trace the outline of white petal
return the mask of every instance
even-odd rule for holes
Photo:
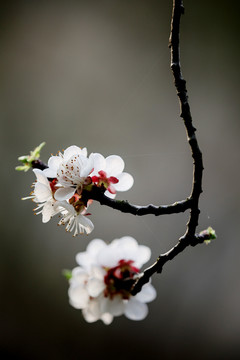
[[[38,182],[39,182],[47,186],[49,186],[49,182],[47,178],[44,174],[44,172],[39,169],[33,169],[33,171],[35,174]]]
[[[138,248],[137,255],[136,253],[135,265],[140,268],[142,267],[142,265],[149,261],[149,260],[151,256],[151,249],[149,247],[142,245],[141,244]]]
[[[116,295],[112,298],[114,299],[107,298],[103,298],[101,303],[100,306],[102,313],[106,313],[106,312],[111,314],[114,316],[119,316],[123,314],[124,312],[124,304],[121,296],[120,295]]]
[[[83,163],[80,173],[81,178],[82,177],[86,177],[89,176],[89,175],[94,167],[94,163],[93,158],[83,158],[86,159]]]
[[[53,201],[49,201],[45,203],[42,210],[42,222],[45,223],[49,221],[57,212],[55,206],[54,208],[54,203]]]
[[[86,252],[81,252],[76,255],[76,259],[77,263],[85,269],[87,270],[90,269],[92,264],[93,264],[91,256]]]
[[[57,189],[54,195],[55,199],[59,201],[67,200],[71,198],[74,194],[76,190],[77,189],[75,189],[71,187],[63,187],[65,188],[61,188]]]
[[[55,170],[48,168],[47,168],[43,170],[44,175],[48,178],[56,178],[57,176],[57,172]]]
[[[119,175],[123,170],[125,165],[123,159],[119,156],[115,155],[111,155],[106,158],[106,171],[108,176],[112,176]]]
[[[82,310],[82,313],[84,318],[88,323],[92,323],[97,321],[98,320],[100,319],[92,314],[91,313],[88,308],[86,308]]]
[[[83,232],[84,229],[87,235],[88,234],[92,232],[94,228],[94,226],[91,220],[87,217],[83,215],[78,215],[79,220],[77,221],[79,221],[79,225],[83,227],[80,232]]]
[[[88,275],[86,271],[80,267],[77,267],[72,270],[72,276],[70,280],[70,284],[77,285],[84,285],[88,279],[89,276]]]
[[[156,298],[157,294],[157,293],[154,287],[150,284],[145,284],[142,288],[141,292],[140,292],[135,296],[133,297],[137,300],[141,302],[146,303],[153,301]]]
[[[61,157],[57,156],[53,156],[49,158],[48,163],[48,168],[43,171],[45,175],[46,176],[50,178],[55,178],[57,175],[57,171],[63,160]]]
[[[91,299],[88,304],[87,309],[86,307],[83,311],[83,315],[86,321],[91,322],[92,322],[96,321],[100,319],[102,315],[102,313],[100,310],[100,305],[98,297],[97,299]]]
[[[113,315],[112,315],[109,313],[104,313],[101,317],[101,319],[105,325],[108,325],[112,323],[113,319]]]
[[[70,302],[72,306],[78,309],[82,309],[86,307],[88,303],[89,299],[89,296],[87,291],[83,286],[79,285],[71,285],[68,291],[69,299],[70,297]]]
[[[98,252],[102,249],[106,247],[107,245],[103,240],[99,239],[93,239],[88,245],[86,249],[86,250],[91,256],[95,258]]]
[[[88,269],[90,270],[94,265],[98,265],[97,256],[100,250],[106,247],[107,245],[103,240],[97,239],[93,239],[89,244],[85,252],[78,253],[76,256],[76,260],[78,264],[82,266],[83,268]]]
[[[106,270],[99,266],[97,266],[93,265],[91,268],[91,276],[97,279],[102,281],[103,283],[104,281],[104,277],[106,274]]]
[[[106,285],[105,285],[103,281],[99,280],[100,279],[92,278],[94,279],[90,279],[87,284],[86,287],[90,296],[92,297],[96,297],[104,290]]]
[[[106,161],[104,157],[101,154],[97,153],[93,153],[91,154],[90,154],[89,158],[93,157],[93,166],[94,170],[92,174],[90,175],[98,175],[98,172],[101,170],[105,170],[106,165]]]
[[[34,192],[36,202],[43,202],[47,201],[52,198],[52,195],[51,190],[49,184],[47,185],[43,184],[39,182],[38,181],[35,185]]]
[[[87,156],[87,149],[85,148],[82,149],[75,145],[73,145],[69,147],[64,151],[63,157],[64,155],[64,161],[68,161],[73,155],[81,155],[85,157]]]
[[[115,260],[117,260],[117,262],[122,259],[127,260],[125,261],[131,260],[136,261],[138,257],[138,251],[139,247],[137,241],[133,238],[129,236],[126,236],[119,239],[114,240],[109,246],[110,250],[114,255],[115,253]],[[135,262],[134,265],[136,265]]]
[[[98,253],[97,258],[98,263],[103,266],[106,267],[113,267],[117,265],[119,260],[120,260],[119,255],[117,252],[113,251],[111,246],[109,245]]]
[[[118,176],[117,177],[119,181],[118,183],[114,184],[114,188],[118,191],[125,191],[129,190],[132,186],[134,182],[133,176],[127,173],[123,172]]]
[[[130,299],[127,303],[126,303],[124,312],[125,316],[131,320],[142,320],[147,316],[148,312],[148,308],[146,304],[144,303],[142,303],[135,299],[131,298]]]

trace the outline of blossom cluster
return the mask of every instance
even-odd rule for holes
[[[45,170],[33,169],[36,176],[36,180],[33,184],[34,189],[29,197],[23,199],[31,199],[38,205],[34,210],[38,214],[42,213],[42,221],[46,224],[54,215],[58,214],[62,217],[58,225],[66,225],[66,231],[73,231],[74,236],[85,231],[88,235],[93,230],[94,226],[89,217],[87,210],[92,201],[91,199],[86,203],[82,198],[82,194],[83,190],[91,190],[92,186],[100,187],[109,198],[115,198],[117,191],[125,191],[131,188],[133,184],[133,178],[130,174],[123,172],[125,164],[122,158],[116,155],[111,155],[105,158],[100,153],[92,153],[87,157],[87,149],[78,147],[74,145],[64,150],[63,153],[59,152],[57,156],[51,156],[48,161],[48,166]]]
[[[68,292],[70,304],[77,309],[81,309],[84,319],[90,323],[101,320],[106,324],[110,324],[115,316],[123,315],[132,320],[142,320],[148,315],[148,307],[146,304],[156,298],[156,292],[153,286],[149,283],[144,285],[141,292],[134,296],[130,293],[132,282],[139,274],[141,266],[149,260],[151,255],[151,251],[147,246],[139,245],[135,239],[129,236],[118,239],[113,240],[110,244],[106,244],[103,240],[95,239],[90,242],[85,252],[81,252],[76,255],[76,260],[79,265],[72,270],[71,277],[69,281],[70,285]]]

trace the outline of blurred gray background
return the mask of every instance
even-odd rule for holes
[[[20,201],[21,197],[29,194],[34,175],[30,170],[27,174],[14,172],[18,156],[26,154],[44,140],[47,144],[42,152],[42,160],[47,161],[50,154],[74,144],[87,147],[89,152],[100,152],[105,156],[118,153],[125,160],[126,170],[135,177],[135,185],[131,190],[117,197],[138,204],[166,204],[183,199],[190,193],[192,176],[192,163],[169,65],[170,60],[168,42],[172,3],[168,0],[3,1],[0,14],[1,64],[0,98],[2,171],[0,277],[1,285],[0,308],[0,359],[129,359],[143,357],[147,359],[240,359],[239,197],[239,1],[184,1],[186,9],[181,28],[181,59],[183,74],[186,79],[192,113],[204,159],[205,167],[199,231],[211,225],[217,231],[218,239],[210,244],[188,249],[165,267],[162,274],[154,276],[153,283],[158,291],[158,297],[149,307],[149,316],[143,322],[132,322],[123,317],[118,318],[108,327],[101,323],[87,324],[79,311],[68,305],[67,282],[61,273],[63,268],[71,269],[76,265],[75,256],[78,251],[84,251],[89,241],[97,237],[108,241],[128,234],[152,248],[152,261],[173,246],[184,232],[188,214],[157,217],[152,216],[136,217],[93,204],[91,210],[95,230],[88,236],[73,237],[57,225],[57,218],[43,225],[40,216],[33,216],[31,201]]]

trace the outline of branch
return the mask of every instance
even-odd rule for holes
[[[193,160],[193,183],[190,198],[190,216],[187,225],[187,229],[185,233],[174,247],[166,253],[161,255],[153,265],[146,269],[144,271],[136,281],[132,288],[132,294],[134,295],[141,291],[142,286],[148,282],[151,276],[155,273],[161,273],[164,264],[173,259],[187,247],[191,245],[194,246],[205,241],[202,235],[195,235],[197,225],[200,212],[198,204],[199,204],[199,198],[202,191],[202,177],[203,169],[202,154],[199,148],[195,132],[196,130],[192,124],[192,118],[187,94],[186,83],[182,75],[180,63],[179,35],[180,29],[180,23],[181,15],[184,13],[183,0],[173,0],[173,6],[169,44],[171,51],[171,69],[173,73],[174,81],[180,105],[180,116],[183,120],[186,129],[188,144],[189,142]]]
[[[91,190],[83,190],[82,197],[83,201],[87,203],[90,199],[98,201],[102,205],[104,205],[120,211],[124,213],[127,213],[139,216],[147,215],[148,214],[152,214],[156,216],[168,214],[172,214],[184,212],[188,209],[191,208],[191,204],[192,200],[188,198],[185,200],[179,201],[169,205],[165,205],[157,206],[151,204],[144,206],[134,205],[125,200],[115,200],[105,196],[101,188],[96,187],[98,186],[93,186]]]
[[[173,0],[173,7],[169,45],[171,52],[171,68],[173,73],[176,89],[180,104],[180,117],[183,119],[187,134],[187,138],[191,149],[193,161],[193,182],[192,191],[190,197],[192,201],[191,209],[186,236],[194,236],[198,222],[200,210],[198,208],[199,198],[202,191],[202,175],[203,169],[202,154],[199,148],[195,132],[196,130],[192,124],[192,118],[189,105],[186,86],[186,82],[183,78],[181,70],[180,61],[179,39],[180,23],[181,15],[184,13],[183,0]]]

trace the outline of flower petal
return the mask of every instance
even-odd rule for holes
[[[71,285],[68,291],[69,298],[70,298],[69,300],[72,306],[78,309],[82,309],[86,307],[88,303],[89,299],[89,296],[87,291],[83,286],[79,285]]]
[[[43,170],[45,176],[51,178],[55,178],[57,175],[57,171],[62,162],[63,159],[61,157],[57,156],[51,156],[48,161],[48,168]]]
[[[70,280],[70,284],[77,285],[84,285],[88,279],[89,275],[88,274],[85,270],[80,267],[77,267],[72,270],[72,276]]]
[[[71,187],[63,187],[65,188],[61,188],[57,189],[54,195],[55,199],[59,201],[67,200],[71,198],[74,194],[76,190],[77,189],[75,189]]]
[[[108,175],[108,176],[112,176],[119,175],[123,170],[125,165],[123,160],[120,156],[116,155],[111,155],[106,158],[106,171]]]
[[[81,149],[81,148],[75,145],[73,145],[69,147],[64,151],[63,158],[64,156],[64,161],[68,161],[73,155],[81,155],[85,157],[87,156],[87,149],[85,148]]]
[[[148,307],[146,304],[139,301],[133,298],[129,298],[131,299],[126,303],[124,312],[125,316],[131,320],[142,320],[147,316],[148,312]]]
[[[106,167],[106,161],[104,157],[99,153],[92,153],[91,155],[90,153],[89,159],[92,158],[93,158],[93,166],[94,170],[92,174],[94,175],[98,175],[98,172],[105,169]]]
[[[93,157],[89,158],[85,158],[81,157],[81,160],[86,159],[85,161],[82,161],[82,166],[80,171],[80,175],[81,177],[85,177],[89,176],[94,166],[94,161]]]
[[[94,278],[93,278],[89,280],[86,286],[87,289],[90,296],[95,298],[96,297],[103,291],[106,285],[105,286],[104,282],[98,279]]]
[[[51,199],[52,197],[51,189],[50,188],[49,184],[47,185],[43,184],[39,182],[36,182],[34,190],[35,202],[39,202],[39,203],[47,201]]]
[[[119,295],[115,295],[112,299],[108,298],[103,298],[100,305],[100,310],[101,308],[102,313],[109,313],[114,316],[119,316],[123,314],[124,312],[124,304],[121,296]]]
[[[157,294],[157,293],[154,287],[150,284],[145,284],[142,288],[140,292],[134,297],[135,299],[141,302],[146,303],[153,301],[156,298]]]
[[[105,325],[108,325],[112,323],[113,319],[113,315],[109,313],[104,313],[101,317],[101,319]]]
[[[47,186],[49,186],[49,182],[43,171],[42,171],[39,169],[33,169],[34,174],[35,173],[37,180],[37,182],[39,182]]]
[[[99,239],[93,239],[88,245],[86,249],[86,250],[91,256],[95,258],[98,252],[102,249],[106,247],[107,245],[103,240]]]
[[[89,218],[85,216],[80,214],[80,215],[76,216],[80,219],[78,220],[80,231],[78,232],[82,233],[85,229],[86,234],[88,234],[92,232],[94,228],[94,226],[92,222]]]
[[[87,321],[88,323],[92,323],[97,321],[98,319],[99,321],[99,318],[95,316],[90,312],[88,308],[84,308],[82,311],[83,316],[86,322]]]
[[[42,222],[45,223],[49,221],[57,212],[53,201],[49,201],[45,203],[42,210]]]
[[[114,184],[115,189],[118,191],[126,191],[130,189],[133,185],[134,181],[133,176],[129,174],[124,172],[117,176],[117,177],[119,181],[118,183]]]
[[[141,246],[138,246],[138,249],[135,260],[135,265],[140,268],[142,267],[142,265],[149,261],[149,260],[151,256],[151,249],[148,247],[143,245],[139,245]]]

